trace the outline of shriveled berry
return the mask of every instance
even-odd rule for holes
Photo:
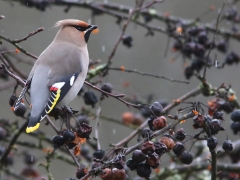
[[[132,160],[138,163],[139,163],[143,162],[146,158],[146,155],[140,150],[135,150],[132,155]]]
[[[157,153],[153,152],[155,153],[148,155],[147,160],[146,158],[146,163],[151,167],[153,168],[157,168],[159,166],[160,162],[160,158]]]
[[[167,125],[167,119],[163,116],[161,116],[159,117],[155,119],[154,118],[153,125],[155,130],[159,130],[163,128]]]
[[[180,156],[183,152],[185,149],[184,145],[182,143],[178,142],[177,142],[173,148],[173,152],[177,155],[175,156]]]
[[[191,153],[187,151],[183,151],[183,153],[179,156],[179,160],[184,164],[188,164],[187,165],[192,163],[193,159],[193,157]]]
[[[141,149],[142,152],[147,155],[151,154],[155,151],[155,147],[153,142],[149,141],[148,141],[144,143],[143,142]]]
[[[132,47],[133,43],[132,45],[133,38],[129,35],[125,35],[127,36],[123,36],[122,41],[123,44],[129,48]]]
[[[119,156],[115,156],[112,161],[113,166],[118,169],[124,169],[125,165],[125,156],[123,155],[117,155]]]
[[[98,101],[98,99],[96,95],[91,91],[88,91],[84,93],[83,98],[86,105],[91,105],[93,108],[95,105]]]
[[[216,147],[218,143],[218,140],[214,137],[209,137],[207,140],[207,146],[208,146],[210,151],[214,150]]]
[[[240,109],[238,109],[234,110],[231,114],[231,120],[235,122],[240,122]]]
[[[222,131],[225,130],[222,126],[219,120],[218,119],[214,119],[210,122],[209,127],[210,129],[212,134],[214,135],[218,133],[218,131]]]
[[[20,117],[24,117],[24,115],[27,109],[26,108],[26,107],[24,103],[20,103],[18,109],[14,111],[14,113],[15,115]]]
[[[70,142],[75,140],[75,135],[73,131],[68,130],[64,130],[63,134],[63,138],[65,142]]]
[[[98,150],[97,150],[93,153],[93,157],[96,159],[102,159],[104,157],[105,153],[105,151],[100,149]]]
[[[172,138],[164,137],[163,137],[158,141],[165,144],[167,148],[167,150],[172,150],[175,144],[175,143]]]
[[[101,179],[104,180],[114,180],[115,179],[115,175],[111,169],[109,168],[105,168],[105,170],[104,168],[100,174]]]
[[[138,176],[146,178],[146,179],[150,177],[151,171],[151,170],[150,166],[146,163],[140,163],[137,167],[137,174]]]
[[[105,83],[101,85],[101,90],[106,91],[106,92],[111,93],[113,89],[113,86],[109,83]]]
[[[26,178],[36,179],[39,178],[40,174],[31,166],[26,166],[28,167],[25,167],[22,169],[20,174],[22,174],[20,175]]]
[[[204,116],[200,114],[199,114],[193,117],[194,126],[193,124],[193,126],[195,129],[200,128],[202,128],[204,126],[205,122]]]
[[[15,102],[18,98],[15,94],[14,94],[10,96],[9,103],[11,107],[13,106]]]
[[[222,146],[222,149],[226,151],[225,152],[229,153],[230,152],[233,150],[233,145],[231,141],[232,140],[225,140]]]
[[[81,167],[80,167],[77,169],[76,176],[79,180],[80,179],[86,175],[87,173],[87,169],[83,166]]]
[[[155,142],[154,144],[155,148],[155,153],[156,153],[160,156],[161,156],[165,153],[167,152],[167,146],[163,143],[159,142]]]
[[[138,164],[138,163],[133,160],[132,159],[131,157],[129,160],[128,159],[126,164],[131,171],[135,170],[137,168]]]
[[[126,176],[126,173],[124,169],[120,169],[114,168],[112,170],[115,176],[114,180],[125,180]]]
[[[239,133],[237,132],[240,132],[240,122],[232,122],[231,127],[231,128],[233,131],[233,132],[235,135]]]
[[[54,148],[57,148],[63,145],[64,143],[64,141],[63,136],[59,135],[55,135],[52,139],[53,145],[54,143]]]
[[[150,107],[150,112],[154,115],[158,117],[162,115],[163,111],[163,109],[162,105],[158,102],[154,102]]]
[[[178,129],[179,130],[175,133],[175,137],[176,139],[181,141],[185,139],[186,135],[186,134],[183,128],[182,128]]]
[[[76,132],[79,137],[82,138],[90,139],[90,137],[89,137],[92,131],[92,127],[85,123],[80,124],[77,128],[77,131]]]

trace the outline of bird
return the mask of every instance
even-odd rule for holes
[[[52,42],[40,55],[36,61],[32,69],[18,98],[13,107],[13,110],[16,111],[21,103],[23,98],[30,88],[31,110],[26,131],[28,133],[32,132],[38,129],[40,125],[40,121],[44,119],[46,115],[50,113],[54,107],[62,107],[66,105],[75,98],[83,85],[84,82],[87,75],[89,62],[89,57],[87,45],[91,32],[95,30],[96,31],[98,27],[95,25],[91,25],[83,21],[75,19],[67,19],[56,22],[55,26],[60,28]]]

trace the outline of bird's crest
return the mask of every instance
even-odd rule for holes
[[[61,20],[55,23],[54,27],[58,27],[69,26],[75,26],[88,27],[89,25],[89,24],[83,21],[74,19],[64,19],[66,20]]]

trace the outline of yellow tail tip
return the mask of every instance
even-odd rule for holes
[[[31,127],[27,127],[26,130],[27,133],[30,133],[38,129],[40,125],[40,123],[37,123],[35,126]]]

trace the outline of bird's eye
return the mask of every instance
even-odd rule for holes
[[[82,31],[82,32],[87,30],[89,28],[87,27],[75,26],[74,26],[78,31]]]

